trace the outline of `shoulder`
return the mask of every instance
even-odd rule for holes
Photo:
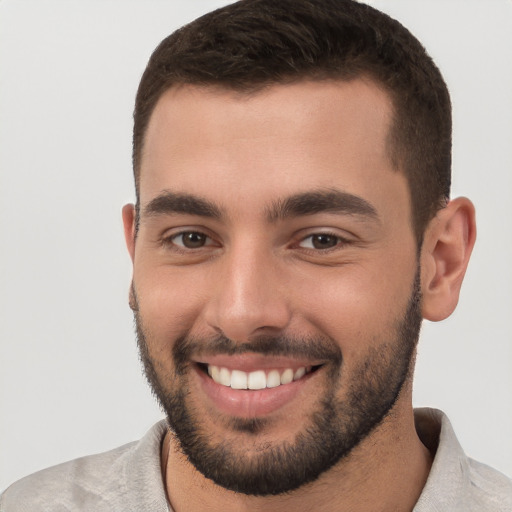
[[[165,423],[161,422],[153,427],[140,441],[130,443],[107,452],[83,457],[37,472],[14,483],[0,497],[0,512],[50,512],[89,510],[94,510],[98,512],[115,510],[124,506],[123,510],[137,510],[138,502],[165,500],[160,471],[160,443],[165,431]]]
[[[467,457],[457,439],[450,422],[446,415],[439,410],[431,409],[417,409],[415,413],[416,429],[421,440],[434,456],[430,473],[414,512],[444,511],[455,512],[461,511],[468,512],[512,512],[512,480],[493,468]]]
[[[108,452],[84,457],[48,468],[28,476],[16,482],[7,489],[0,499],[0,512],[39,510],[74,510],[75,504],[97,502],[104,493],[107,487],[113,484],[113,476],[120,470],[122,471],[123,461],[137,443],[132,443]]]
[[[468,458],[468,479],[470,486],[470,493],[473,504],[473,510],[480,510],[502,512],[508,512],[512,511],[512,480],[500,472],[486,465]]]

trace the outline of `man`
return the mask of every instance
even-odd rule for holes
[[[465,457],[445,416],[437,410],[412,411],[412,374],[421,319],[443,320],[454,310],[475,237],[474,208],[465,197],[450,201],[450,102],[442,77],[419,43],[398,23],[367,6],[344,0],[290,1],[244,1],[205,16],[166,39],[154,53],[142,79],[136,101],[133,152],[137,203],[123,208],[126,242],[135,267],[129,303],[135,314],[139,344],[148,379],[170,422],[156,425],[143,440],[102,455],[85,458],[42,472],[12,486],[2,498],[2,510],[284,510],[511,510],[512,488],[509,479]]]

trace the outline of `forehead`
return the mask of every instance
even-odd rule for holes
[[[361,195],[374,195],[385,183],[392,188],[397,178],[404,181],[403,177],[392,169],[387,144],[392,112],[392,104],[389,95],[369,80],[358,79],[351,81],[304,82],[286,85],[275,85],[252,94],[239,93],[219,88],[186,85],[170,89],[164,93],[156,105],[147,130],[141,164],[140,192],[141,204],[146,203],[164,190],[191,193],[202,196],[217,196],[214,200],[231,202],[239,198],[253,202],[259,197],[285,196],[300,191],[325,188],[335,188]]]

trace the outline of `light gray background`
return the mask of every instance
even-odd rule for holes
[[[112,0],[2,0],[0,8],[0,489],[29,472],[89,453],[103,451],[140,437],[161,415],[148,390],[139,365],[127,296],[131,265],[124,248],[120,212],[122,204],[133,200],[131,169],[131,113],[138,80],[153,47],[172,30],[210,9],[230,2],[219,0],[116,1]],[[508,0],[376,0],[372,3],[399,19],[422,40],[443,71],[454,98],[454,194],[472,197],[478,210],[479,237],[457,312],[446,322],[425,325],[420,346],[414,404],[440,407],[448,413],[468,454],[512,475],[512,206],[512,3]]]

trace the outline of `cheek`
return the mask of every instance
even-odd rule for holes
[[[195,280],[188,277],[186,272],[182,272],[163,267],[164,268],[155,268],[151,272],[135,270],[134,275],[134,284],[138,300],[139,312],[147,337],[148,344],[152,350],[168,351],[177,339],[188,333],[196,320],[201,310],[201,292],[193,284]]]
[[[392,341],[396,335],[397,322],[401,320],[406,310],[412,291],[414,276],[414,268],[410,265],[404,265],[403,272],[398,264],[395,268],[370,268],[363,265],[355,267],[330,269],[329,275],[317,276],[302,280],[297,290],[297,300],[307,322],[315,328],[337,341],[344,353],[344,357],[348,358],[353,354],[367,353],[368,348],[377,344]]]

